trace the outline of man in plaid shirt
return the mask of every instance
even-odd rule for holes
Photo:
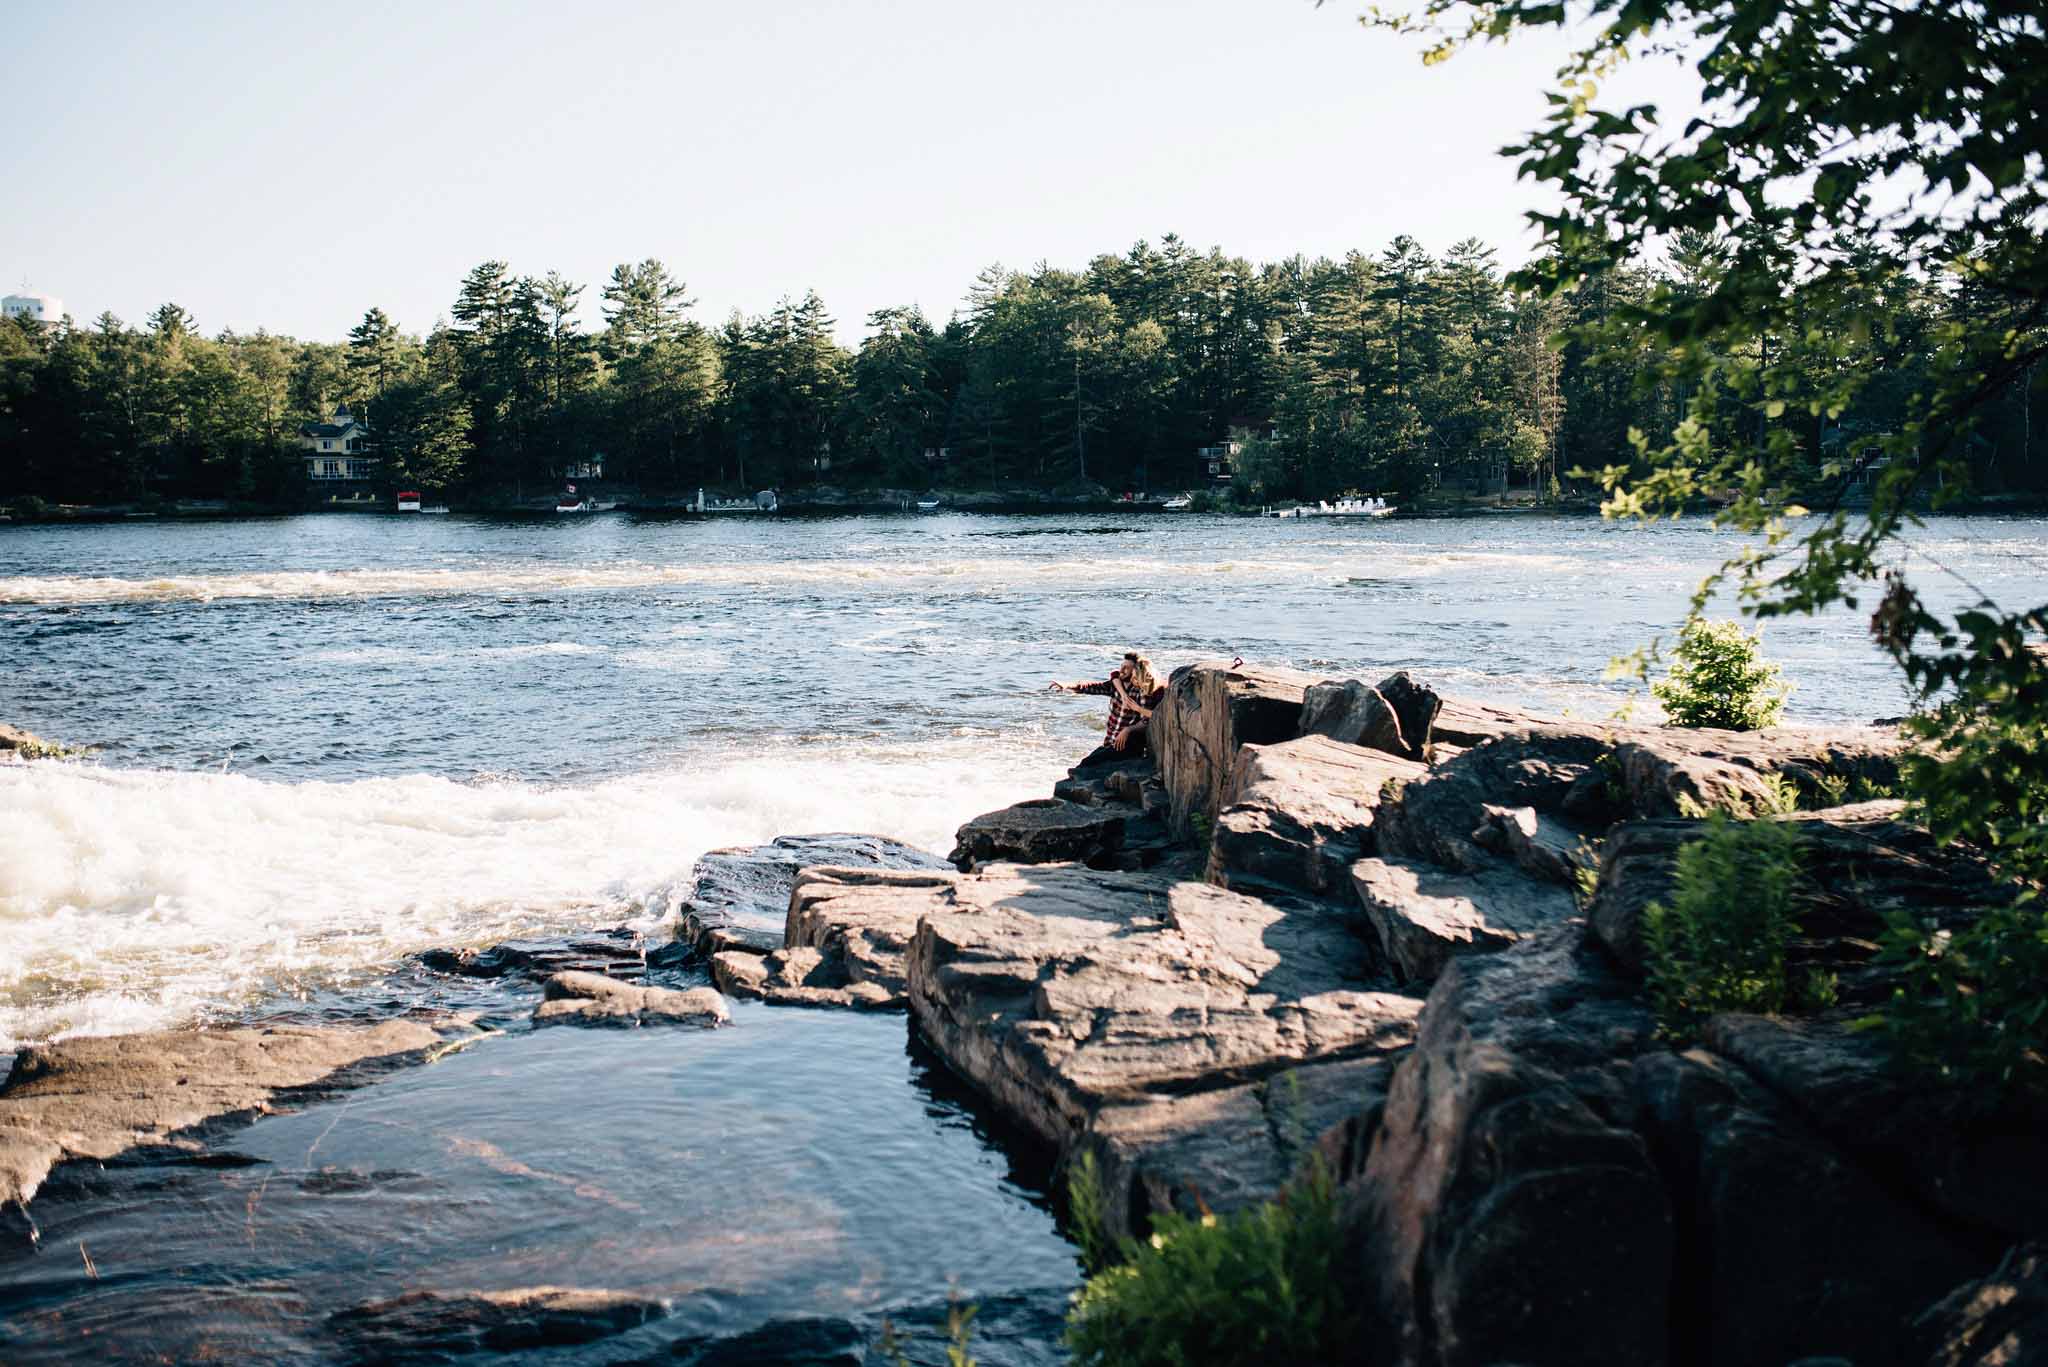
[[[1124,752],[1137,740],[1139,752],[1143,747],[1143,735],[1153,708],[1163,691],[1147,659],[1137,652],[1127,652],[1119,668],[1103,681],[1068,684],[1053,682],[1051,691],[1108,696],[1111,700],[1103,744],[1112,750]]]

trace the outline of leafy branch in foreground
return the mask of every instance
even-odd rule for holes
[[[1609,516],[1665,517],[1712,499],[1715,523],[1752,539],[1698,587],[1694,615],[1724,586],[1757,618],[1848,605],[1880,579],[1888,580],[1872,627],[1923,701],[1910,730],[1929,747],[1906,767],[1909,790],[1938,836],[1981,845],[2015,881],[2038,889],[2048,869],[2048,689],[2038,644],[2048,607],[2002,606],[1913,546],[1972,603],[1945,621],[1897,568],[1921,506],[1942,507],[1969,488],[1968,450],[1994,409],[2018,401],[2028,435],[2048,353],[2048,4],[1905,5],[1879,0],[1605,0],[1571,8],[1548,0],[1426,0],[1414,14],[1370,14],[1369,25],[1429,38],[1428,61],[1523,31],[1587,23],[1594,32],[1563,67],[1547,119],[1505,153],[1560,196],[1555,211],[1533,214],[1543,251],[1512,283],[1546,296],[1579,290],[1631,257],[1660,248],[1698,266],[1577,326],[1573,337],[1646,384],[1679,385],[1689,398],[1671,431],[1632,432],[1633,460],[1600,470]],[[1987,1057],[2038,1071],[2040,1046],[1999,1041],[2007,1026],[1987,1004],[2023,1001],[2032,945],[2048,931],[2038,899],[1934,946],[1898,927],[1891,953],[1919,970],[1895,1006],[1901,1031],[1926,1043],[1931,1012],[1976,1042],[1941,1045],[1952,1076],[1973,1076]],[[1600,83],[1626,63],[1682,62],[1698,81],[1698,115],[1666,123],[1655,104],[1603,105]],[[1931,359],[1907,393],[1887,392],[1875,376],[1917,326]]]

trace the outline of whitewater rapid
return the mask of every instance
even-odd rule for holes
[[[962,819],[1046,788],[1070,757],[1023,746],[992,752],[980,741],[953,739],[922,745],[807,752],[790,745],[760,753],[710,753],[663,769],[577,786],[488,779],[464,782],[422,773],[344,782],[274,782],[242,773],[103,768],[87,762],[0,765],[0,1049],[46,1038],[148,1029],[229,1014],[256,1001],[348,983],[431,946],[481,945],[515,935],[624,924],[655,932],[674,916],[696,856],[715,847],[761,843],[782,834],[853,830],[888,834],[943,854]]]

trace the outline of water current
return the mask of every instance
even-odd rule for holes
[[[1047,681],[1099,677],[1131,646],[1164,667],[1236,657],[1353,678],[1409,667],[1448,690],[1601,718],[1624,696],[1601,676],[1608,657],[1674,631],[1698,578],[1739,544],[1695,522],[1642,528],[1528,516],[1360,523],[1126,516],[666,520],[614,515],[538,520],[332,516],[259,521],[0,527],[0,720],[95,751],[88,760],[0,766],[0,1052],[26,1041],[380,1001],[417,950],[622,922],[658,932],[704,850],[808,831],[871,830],[944,852],[964,818],[1045,790],[1098,734],[1098,701],[1049,695]],[[257,1206],[238,1167],[197,1167],[164,1209],[55,1191],[38,1209],[131,1278],[83,1283],[75,1267],[0,1253],[0,1309],[16,1307],[0,1358],[54,1356],[83,1327],[107,1344],[325,1361],[303,1327],[339,1303],[418,1284],[605,1284],[686,1298],[708,1333],[783,1315],[887,1306],[958,1273],[981,1293],[1065,1287],[1074,1267],[1040,1192],[892,1018],[751,1009],[728,1031],[601,1040],[559,1031],[469,1051],[345,1101],[358,1121],[322,1141],[332,1107],[264,1121],[235,1140],[235,1153],[295,1175]],[[1790,720],[1852,723],[1905,710],[1895,672],[1870,644],[1861,611],[1770,624],[1766,645],[1795,685]],[[1943,601],[2048,599],[2048,520],[1936,518],[1911,535],[1906,564]],[[137,1336],[131,1322],[176,1302],[185,1328]],[[239,1242],[196,1275],[194,1252],[231,1224]],[[340,1199],[313,1177],[336,1166],[369,1179]]]

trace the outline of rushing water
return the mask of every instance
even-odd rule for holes
[[[1167,517],[909,517],[710,522],[611,516],[555,520],[330,516],[254,522],[0,528],[0,719],[97,752],[91,760],[0,766],[0,1050],[22,1040],[295,1012],[322,1017],[466,1004],[511,1032],[340,1101],[258,1123],[191,1167],[61,1174],[36,1205],[44,1252],[0,1239],[0,1360],[64,1360],[89,1332],[101,1355],[333,1361],[322,1318],[335,1308],[406,1289],[605,1285],[670,1300],[675,1316],[606,1350],[626,1355],[791,1314],[865,1313],[934,1293],[951,1271],[976,1295],[1061,1293],[1075,1271],[1042,1197],[893,1018],[746,1008],[729,1032],[522,1033],[511,989],[443,984],[405,963],[413,952],[559,929],[666,922],[698,853],[787,833],[864,829],[944,851],[962,819],[1046,788],[1096,736],[1098,701],[1048,695],[1047,680],[1097,677],[1132,645],[1165,666],[1235,657],[1369,679],[1404,666],[1451,690],[1603,717],[1620,701],[1604,661],[1676,626],[1694,583],[1737,544],[1696,524],[1638,528],[1526,516],[1362,524]],[[1852,722],[1901,711],[1905,698],[1855,612],[1771,626],[1766,641],[1795,684],[1793,719]],[[1952,604],[1973,591],[2010,602],[2048,599],[2048,521],[1936,520],[1913,537],[1915,569]]]

